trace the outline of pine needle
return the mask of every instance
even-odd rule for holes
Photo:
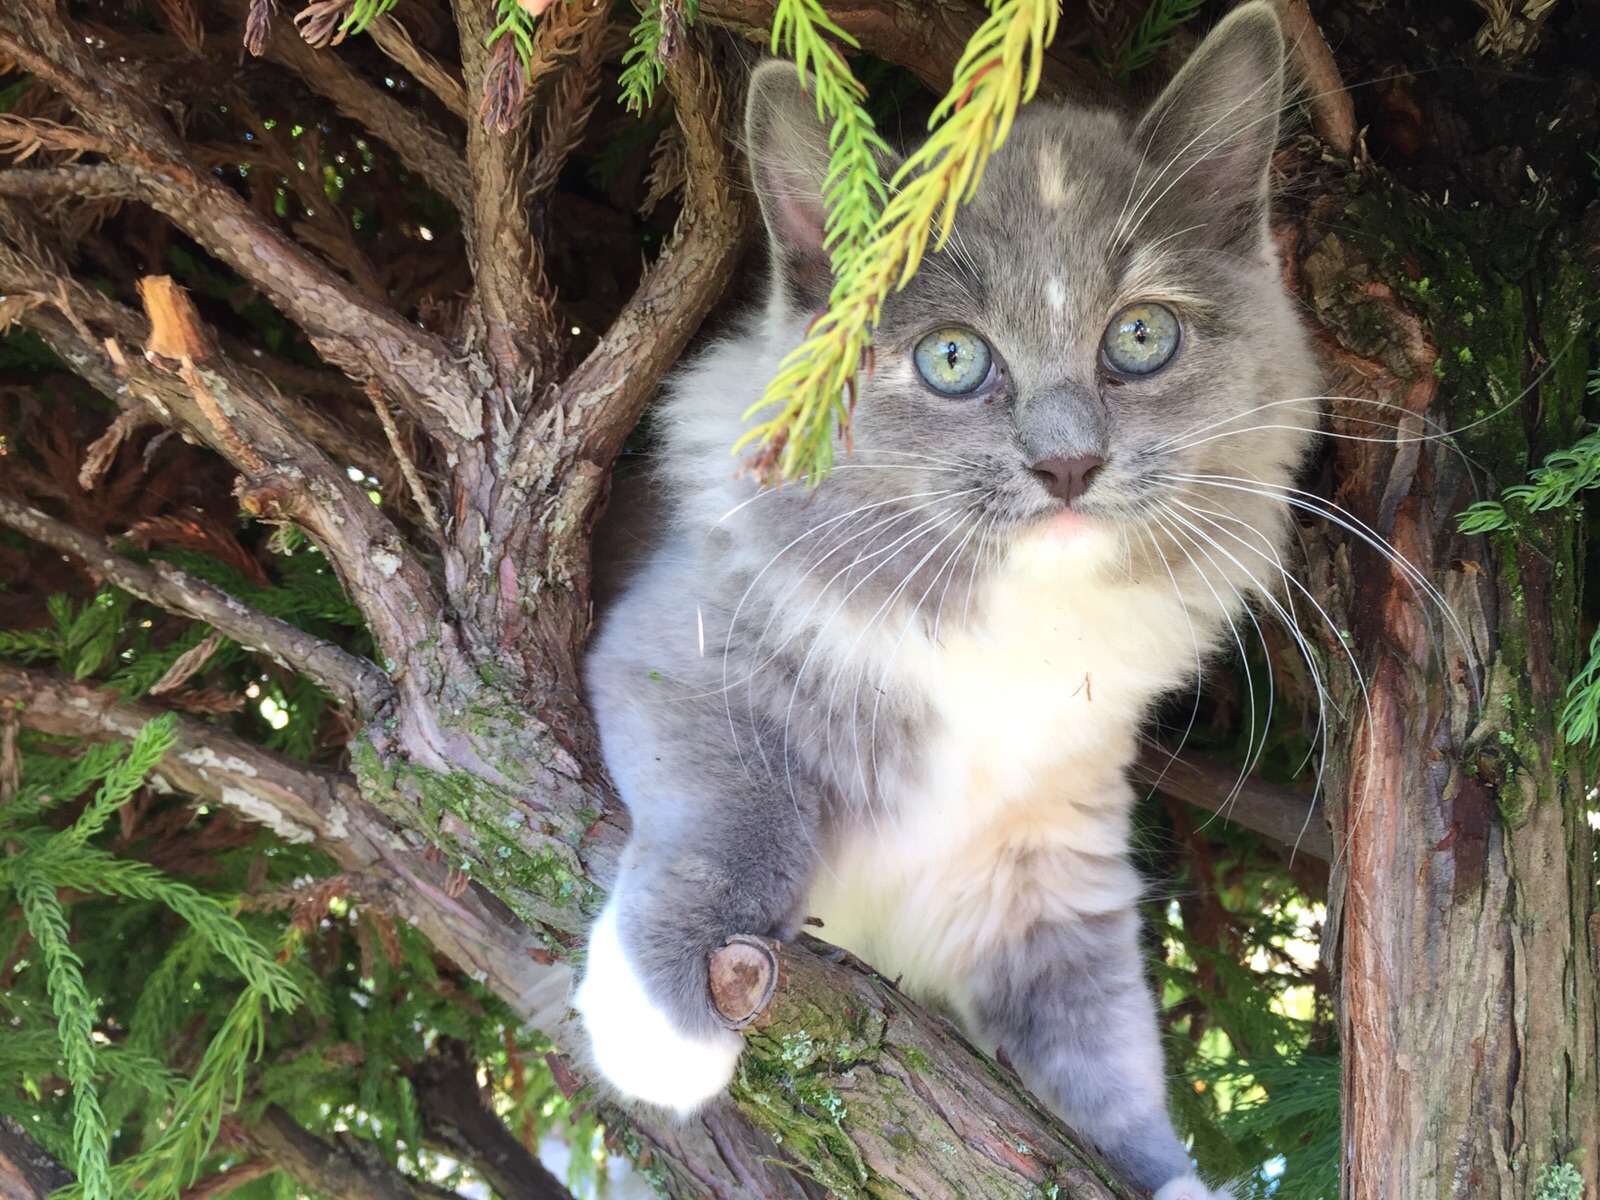
[[[948,239],[958,203],[970,201],[989,156],[1005,141],[1019,106],[1037,91],[1045,47],[1056,32],[1058,0],[992,0],[990,18],[974,33],[955,71],[951,88],[934,113],[931,138],[900,167],[890,183],[891,196],[855,252],[836,257],[836,279],[828,310],[814,322],[805,342],[787,356],[759,402],[746,413],[746,419],[777,410],[747,432],[734,449],[759,446],[746,468],[768,485],[800,480],[813,487],[831,469],[836,425],[847,440],[858,374],[889,291],[904,287],[920,263],[932,236],[935,251]],[[787,7],[797,30],[805,15],[805,6],[797,1]]]

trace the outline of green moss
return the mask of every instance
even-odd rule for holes
[[[463,856],[461,868],[492,887],[520,917],[536,924],[570,928],[580,923],[582,914],[598,909],[603,894],[587,879],[575,850],[564,837],[529,827],[527,814],[518,797],[469,772],[440,772],[413,762],[384,762],[370,742],[360,738],[352,746],[352,763],[364,794],[405,825],[416,825],[415,815],[421,814],[421,828],[432,831],[436,843]]]

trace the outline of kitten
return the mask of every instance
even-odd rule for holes
[[[707,956],[735,933],[791,938],[805,918],[916,996],[944,1005],[1129,1179],[1166,1197],[1209,1198],[1168,1118],[1156,1012],[1137,943],[1140,881],[1127,858],[1134,793],[1125,775],[1151,702],[1195,677],[1289,534],[1281,491],[1291,485],[1316,423],[1317,369],[1268,235],[1268,172],[1283,96],[1283,42],[1271,4],[1256,1],[1227,17],[1142,119],[1040,104],[1024,109],[945,248],[886,303],[854,416],[853,447],[819,486],[760,490],[728,456],[747,410],[826,300],[831,278],[823,237],[827,135],[789,65],[768,64],[753,75],[747,114],[748,153],[771,244],[772,286],[764,314],[676,376],[660,409],[659,474],[672,498],[671,530],[607,618],[588,659],[588,683],[608,762],[634,827],[576,998],[600,1069],[622,1094],[689,1114],[732,1078],[742,1041],[717,1019],[707,994]],[[1209,476],[1252,480],[1251,490],[1192,488]]]

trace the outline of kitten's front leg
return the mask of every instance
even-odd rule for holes
[[[1155,1192],[1156,1200],[1227,1200],[1225,1193],[1211,1191],[1192,1174],[1192,1164],[1167,1115],[1165,1074],[1153,998],[1143,977],[1136,913],[1129,909],[1099,915],[1040,918],[986,948],[972,975],[966,1001],[980,1037],[1004,1052],[1031,1091],[1048,1103],[1128,1179]]]
[[[583,979],[573,1001],[588,1031],[596,1067],[622,1095],[689,1115],[724,1090],[732,1079],[743,1042],[714,1008],[708,987],[709,957],[737,933],[779,939],[794,935],[813,868],[815,832],[801,826],[800,805],[729,804],[720,814],[702,797],[698,802],[640,808],[620,874],[605,908],[592,929]]]

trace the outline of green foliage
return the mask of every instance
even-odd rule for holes
[[[393,9],[399,0],[353,0],[350,11],[339,27],[342,33],[363,33],[371,21]]]
[[[660,56],[660,47],[663,36],[660,0],[644,8],[639,20],[630,30],[631,44],[622,57],[623,68],[619,77],[622,93],[621,100],[629,112],[646,113],[654,104],[655,90],[665,78],[665,67]]]
[[[1541,1169],[1535,1181],[1534,1200],[1583,1200],[1584,1186],[1581,1172],[1569,1162],[1547,1164]]]
[[[68,921],[56,894],[56,887],[46,876],[25,864],[11,863],[9,891],[20,904],[26,927],[46,960],[48,997],[58,1022],[58,1033],[73,1103],[73,1165],[87,1200],[111,1200],[113,1193],[110,1178],[110,1131],[100,1104],[97,1083],[100,1071],[93,1035],[97,1020],[96,1005],[84,982],[81,959],[71,948]]]
[[[1550,454],[1529,475],[1529,482],[1504,488],[1500,499],[1475,502],[1458,516],[1460,532],[1473,536],[1513,528],[1517,519],[1513,507],[1525,513],[1539,513],[1567,507],[1600,484],[1600,428],[1596,428],[1568,447]],[[1568,686],[1559,726],[1568,743],[1595,743],[1600,737],[1600,632],[1591,641],[1587,660]],[[1589,371],[1586,389],[1589,396],[1600,396],[1600,367]]]
[[[1005,141],[1017,110],[1038,88],[1044,48],[1054,35],[1059,10],[1054,0],[992,0],[990,17],[974,33],[956,67],[951,88],[933,113],[931,137],[901,165],[890,182],[891,196],[858,248],[844,263],[835,258],[836,276],[827,311],[814,322],[806,341],[787,356],[747,419],[767,410],[775,410],[747,433],[738,446],[760,444],[751,466],[763,479],[817,482],[831,469],[835,426],[847,432],[858,373],[887,293],[909,281],[932,240],[936,251],[948,240],[958,204],[971,198],[990,154]]]
[[[196,935],[236,966],[249,982],[246,993],[258,1018],[262,1002],[284,1010],[301,1000],[299,989],[269,951],[249,936],[218,902],[142,863],[117,859],[90,844],[160,761],[175,740],[171,716],[148,722],[129,747],[96,747],[55,780],[56,795],[46,792],[47,783],[29,778],[0,817],[12,851],[0,866],[0,895],[14,894],[28,935],[38,947],[46,965],[45,992],[54,1015],[72,1101],[72,1161],[84,1200],[107,1200],[127,1193],[133,1178],[123,1165],[114,1174],[110,1165],[111,1128],[100,1102],[99,1080],[104,1072],[95,1035],[100,1024],[98,1000],[84,979],[84,961],[72,945],[70,921],[58,894],[64,889],[125,896],[164,906],[186,920]],[[222,1109],[214,1103],[198,1114],[179,1104],[169,1140],[189,1139],[159,1160],[182,1163],[187,1170],[201,1162],[215,1136]],[[165,1090],[164,1073],[144,1055],[123,1055],[115,1065],[125,1079],[143,1079],[148,1086]],[[73,822],[58,830],[48,822],[52,811],[96,782],[98,789]],[[224,1043],[211,1072],[239,1071],[235,1046]],[[143,1193],[153,1199],[173,1197],[187,1180],[174,1176],[173,1186]],[[204,1063],[195,1080],[211,1082]]]
[[[1148,65],[1162,49],[1170,43],[1178,28],[1195,18],[1204,6],[1204,0],[1151,0],[1140,22],[1128,39],[1112,68],[1112,72],[1119,82],[1126,82],[1134,72]]]
[[[0,866],[0,1111],[21,1120],[40,1144],[74,1167],[80,1182],[63,1200],[172,1200],[195,1179],[237,1161],[238,1151],[216,1147],[223,1120],[251,1123],[267,1103],[279,1104],[312,1133],[362,1137],[403,1170],[448,1182],[462,1180],[464,1169],[439,1162],[421,1145],[420,1119],[405,1071],[442,1035],[465,1041],[502,1097],[500,1109],[513,1130],[532,1140],[560,1124],[581,1149],[573,1158],[574,1177],[594,1179],[601,1142],[594,1112],[573,1113],[542,1060],[547,1045],[474,982],[439,967],[421,936],[347,896],[325,860],[305,847],[287,846],[202,807],[197,813],[138,786],[173,743],[173,720],[164,716],[143,728],[131,745],[68,749],[61,740],[23,733],[21,787],[0,809],[0,834],[10,850]],[[162,862],[189,863],[197,873],[186,879],[135,856],[147,854]],[[265,1180],[240,1197],[277,1195],[278,1184]]]
[[[699,0],[647,0],[642,6],[640,19],[630,31],[631,45],[622,57],[623,68],[619,78],[622,102],[629,111],[641,114],[653,107],[656,89],[666,77],[664,56],[668,28],[677,22],[690,27],[698,18]]]
[[[824,34],[855,48],[857,41],[829,19],[818,0],[780,0],[775,14],[771,44],[773,52],[792,56],[803,85],[808,82],[815,88],[818,120],[831,121],[829,166],[824,188],[826,205],[825,244],[830,249],[835,275],[841,277],[861,250],[887,196],[878,168],[878,155],[889,153],[864,105],[866,93],[840,52]]]

